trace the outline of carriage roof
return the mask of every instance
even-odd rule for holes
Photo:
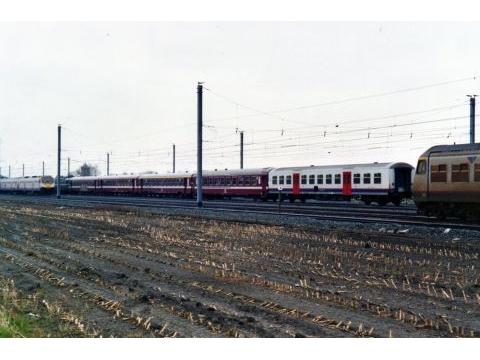
[[[468,152],[480,152],[480,143],[471,144],[466,144],[444,145],[437,145],[430,148],[422,154],[422,157],[427,157],[433,153],[437,153]]]
[[[273,171],[296,171],[319,170],[343,170],[365,168],[370,168],[381,169],[404,168],[409,168],[413,169],[413,166],[407,163],[399,162],[379,163],[375,162],[373,163],[352,164],[336,165],[313,166],[293,167],[285,167],[273,169]]]

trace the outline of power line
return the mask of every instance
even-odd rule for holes
[[[210,89],[206,89],[213,94],[229,101],[237,105],[251,110],[263,115],[273,116],[273,114],[278,114],[295,111],[325,106],[341,104],[354,101],[357,101],[386,96],[394,95],[395,94],[421,90],[461,82],[472,80],[476,80],[476,76],[468,77],[451,80],[413,87],[367,95],[353,97],[319,103],[288,108],[268,111],[259,110],[247,105],[244,105],[226,96],[218,94]],[[245,115],[225,117],[210,120],[210,122],[235,118],[235,119],[256,116],[256,114],[247,114]]]

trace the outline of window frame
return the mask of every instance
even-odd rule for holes
[[[361,174],[359,173],[354,173],[353,176],[353,184],[357,185],[361,184]]]
[[[362,180],[363,180],[362,183],[365,184],[371,184],[371,173],[363,173]],[[369,181],[366,181],[367,180]]]
[[[333,179],[332,174],[326,174],[325,180],[325,184],[327,185],[331,185],[333,183]]]
[[[480,163],[474,163],[473,169],[474,173],[474,182],[480,182]]]
[[[424,175],[426,174],[427,166],[427,161],[424,159],[422,159],[418,161],[416,170],[416,174],[419,175]]]
[[[334,177],[334,184],[337,185],[341,185],[342,183],[342,175],[340,174],[335,174]]]
[[[449,168],[447,164],[431,164],[430,167],[430,182],[433,183],[447,183],[448,181],[448,172]]]
[[[322,174],[317,174],[316,181],[317,179],[317,185],[323,185],[324,183],[324,175]]]
[[[451,167],[451,182],[454,183],[466,182],[470,182],[470,167],[469,163],[460,163],[458,164],[452,164]]]

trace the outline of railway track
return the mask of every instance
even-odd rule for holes
[[[284,203],[268,203],[248,201],[220,201],[205,201],[202,208],[211,212],[243,214],[278,215],[310,218],[320,220],[347,222],[386,224],[393,224],[407,226],[443,227],[447,228],[480,231],[480,225],[472,223],[466,223],[453,219],[441,220],[417,214],[415,207],[408,205],[398,207],[390,206],[366,206],[359,204],[353,204],[315,203],[300,204]],[[122,206],[135,208],[170,209],[197,209],[195,201],[191,199],[175,199],[105,196],[91,196],[65,195],[60,199],[50,196],[28,196],[0,195],[0,199],[9,200],[22,200],[68,206],[97,205]]]

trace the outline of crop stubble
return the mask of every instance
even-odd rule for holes
[[[337,337],[430,337],[447,336],[478,337],[480,329],[480,244],[466,239],[453,242],[414,237],[407,234],[321,232],[289,227],[154,215],[145,212],[117,211],[105,209],[89,210],[11,203],[0,205],[0,275],[25,288],[42,288],[53,303],[65,310],[95,336],[214,337],[288,337],[292,336]]]

